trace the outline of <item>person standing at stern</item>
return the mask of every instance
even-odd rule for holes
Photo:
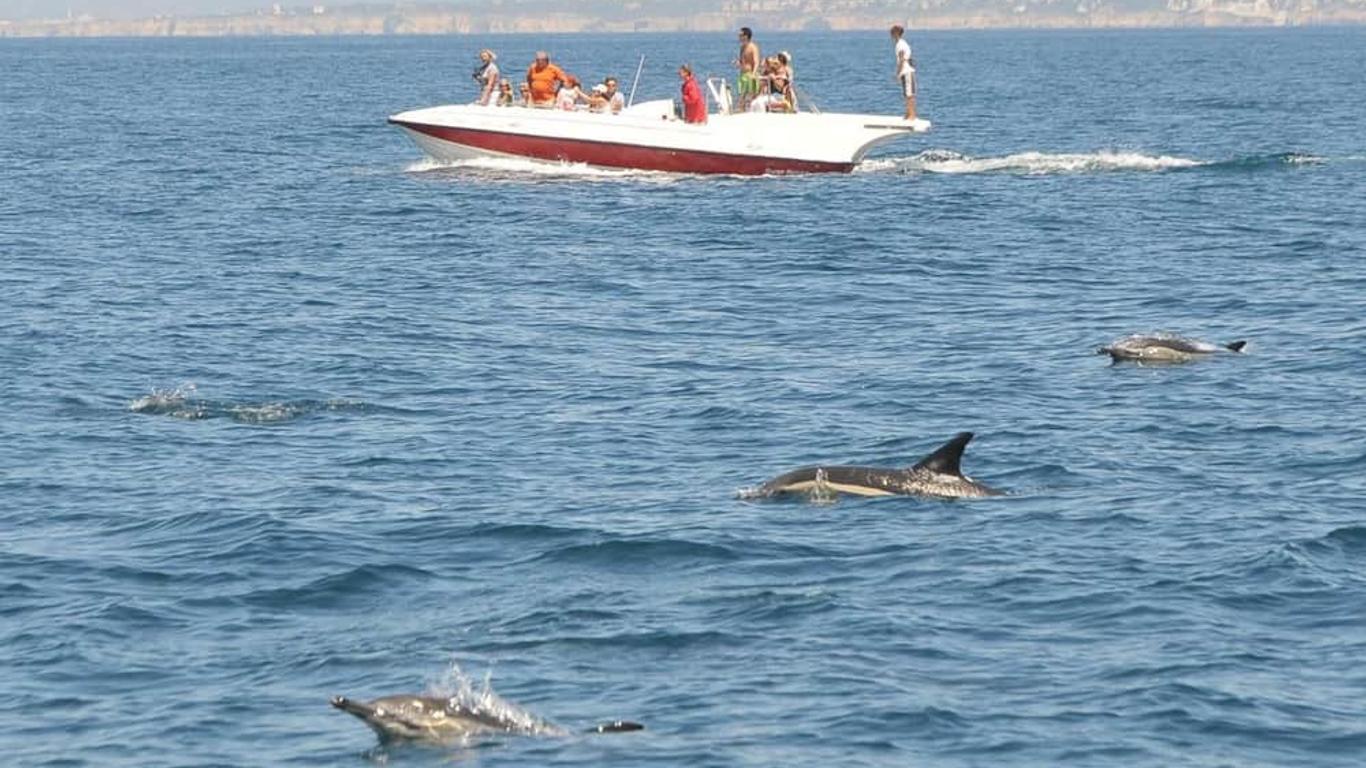
[[[678,70],[682,83],[681,89],[685,121],[689,123],[707,123],[707,109],[705,99],[689,65],[683,63]]]
[[[900,25],[893,25],[890,29],[890,34],[895,44],[896,68],[895,79],[901,84],[905,102],[905,112],[904,119],[912,121],[917,119],[916,110],[916,74],[909,42],[904,37],[904,28]]]

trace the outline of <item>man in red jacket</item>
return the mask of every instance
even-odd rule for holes
[[[682,81],[682,97],[684,109],[684,120],[689,123],[705,123],[707,119],[707,109],[705,100],[688,64],[680,65],[679,74]]]

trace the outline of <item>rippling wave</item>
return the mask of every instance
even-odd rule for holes
[[[932,132],[883,147],[856,172],[742,179],[622,172],[508,161],[434,166],[383,119],[400,110],[468,98],[454,73],[485,44],[515,66],[546,42],[533,36],[229,40],[1,40],[0,387],[8,407],[0,432],[0,754],[13,766],[480,764],[582,766],[1048,766],[1356,768],[1366,747],[1366,522],[1366,350],[1360,30],[1237,30],[913,33]],[[933,439],[968,429],[982,435],[969,456],[971,475],[1015,492],[990,504],[846,498],[836,505],[746,503],[732,491],[780,469],[826,462],[910,466]],[[374,735],[326,705],[331,694],[368,697],[419,690],[428,690],[554,733],[565,723],[569,739],[498,739],[470,752],[377,749]],[[893,113],[901,104],[883,69],[885,33],[760,31],[763,41],[794,51],[803,85],[831,111]],[[582,78],[632,74],[648,42],[640,98],[674,96],[677,61],[724,69],[735,51],[728,35],[555,37],[555,57]],[[1185,329],[1213,342],[1250,338],[1255,354],[1181,369],[1106,365],[1095,345],[1149,328]],[[624,716],[651,726],[636,737],[578,736],[581,727]],[[469,678],[450,658],[498,675]]]
[[[367,410],[368,406],[360,401],[343,399],[247,402],[242,403],[201,399],[194,384],[188,383],[169,389],[154,389],[150,394],[134,399],[127,408],[134,413],[165,416],[189,420],[224,418],[246,424],[266,425],[290,421],[310,414],[322,412],[354,412]]]
[[[1250,171],[1292,167],[1323,165],[1331,160],[1316,155],[1296,152],[1249,156],[1225,160],[1203,160],[1164,155],[1154,155],[1124,151],[1102,151],[1090,153],[1051,153],[1032,151],[997,157],[975,158],[949,150],[928,150],[911,157],[901,158],[881,158],[866,160],[857,168],[859,172],[939,173],[946,174],[1011,173],[1026,175],[1076,174],[1118,172],[1157,172],[1199,169],[1210,171]]]

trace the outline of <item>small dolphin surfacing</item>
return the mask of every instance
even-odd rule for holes
[[[1188,362],[1225,351],[1241,353],[1248,342],[1241,340],[1233,341],[1222,346],[1174,334],[1156,333],[1152,334],[1136,334],[1118,339],[1106,346],[1097,347],[1096,354],[1109,354],[1114,362],[1129,361],[1145,364],[1176,364]]]
[[[798,469],[778,476],[753,489],[740,492],[742,498],[761,499],[790,494],[803,494],[814,500],[830,499],[841,493],[860,496],[888,496],[903,495],[936,498],[976,498],[1005,495],[1002,491],[991,488],[963,474],[960,467],[962,455],[974,433],[961,432],[912,467],[906,468],[884,468],[857,466],[815,466]]]
[[[481,738],[504,734],[537,736],[566,736],[569,732],[554,724],[529,715],[514,708],[507,712],[486,710],[463,703],[456,697],[447,698],[417,695],[394,695],[363,702],[340,696],[331,698],[332,706],[357,717],[376,732],[381,742],[407,741],[441,745],[465,743]],[[645,726],[629,721],[614,721],[596,726],[587,733],[609,733],[642,730]]]

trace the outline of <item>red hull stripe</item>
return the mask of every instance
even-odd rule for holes
[[[399,121],[390,122],[447,142],[498,153],[554,161],[588,164],[598,166],[671,172],[752,175],[784,173],[851,172],[854,164],[810,161],[687,150],[680,150],[601,141],[553,138],[486,130],[449,127]]]

